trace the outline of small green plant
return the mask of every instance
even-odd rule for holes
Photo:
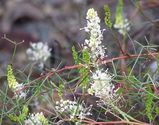
[[[12,114],[10,114],[8,115],[9,119],[15,122],[18,122],[23,123],[26,118],[27,118],[28,114],[29,111],[27,106],[25,105],[24,104],[22,111],[21,111],[19,116]]]
[[[8,84],[9,88],[14,89],[16,88],[17,82],[15,77],[13,73],[13,70],[11,65],[8,65],[7,72],[7,76]]]
[[[79,71],[81,78],[81,85],[84,91],[88,86],[89,84],[88,85],[89,80],[89,76],[90,66],[89,67],[90,63],[90,57],[89,53],[87,49],[84,49],[82,52],[82,56],[81,60],[80,57],[79,57],[77,52],[76,51],[74,45],[72,48],[73,57],[75,61],[75,64],[83,64],[84,66],[79,69]]]
[[[145,102],[146,110],[146,114],[150,122],[152,122],[153,118],[153,114],[152,116],[153,110],[153,103],[154,97],[152,93],[152,91],[150,87],[148,87],[148,92],[150,93],[147,93],[146,98],[146,104]]]
[[[108,5],[106,5],[104,6],[105,14],[105,23],[111,30],[112,28],[111,14],[110,9]]]
[[[79,71],[81,78],[81,82],[82,84],[81,85],[83,89],[86,89],[88,87],[89,83],[88,84],[89,80],[89,75],[90,67],[89,69],[90,60],[90,56],[87,50],[85,50],[87,49],[83,50],[82,55],[82,62],[83,62],[85,66],[81,67]]]
[[[115,22],[115,24],[119,24],[123,23],[124,20],[122,15],[123,11],[123,0],[119,0],[118,5],[116,9]]]
[[[72,53],[75,63],[75,64],[79,64],[80,62],[78,55],[78,53],[76,51],[74,45],[72,48]]]

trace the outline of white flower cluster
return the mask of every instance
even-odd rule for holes
[[[21,98],[25,99],[27,95],[27,93],[25,91],[21,90],[24,86],[21,82],[21,84],[17,83],[16,84],[16,85],[14,89],[14,95],[18,98],[19,98],[23,99]],[[17,92],[18,90],[18,94]]]
[[[88,90],[88,93],[92,95],[94,94],[95,96],[100,98],[100,100],[108,102],[108,103],[113,101],[116,96],[115,89],[114,91],[115,87],[111,82],[112,78],[113,77],[109,74],[108,74],[107,70],[105,71],[100,70],[96,70],[96,72],[94,72],[92,76],[93,82],[92,81],[91,86]]]
[[[120,21],[119,22],[114,24],[114,28],[118,29],[118,32],[123,35],[125,35],[127,31],[128,32],[130,29],[130,24],[128,20],[129,19],[125,19]]]
[[[93,8],[88,10],[86,20],[87,18],[87,27],[85,27],[85,31],[89,33],[90,35],[90,40],[86,39],[84,45],[86,49],[88,49],[90,55],[92,60],[91,59],[92,63],[98,63],[94,61],[96,61],[98,57],[103,58],[105,55],[105,47],[100,44],[102,44],[103,36],[102,32],[100,29],[100,20],[98,16],[96,11]],[[116,98],[116,93],[115,86],[111,83],[112,79],[112,76],[106,71],[108,70],[104,71],[101,69],[100,69],[98,65],[96,65],[98,69],[93,72],[92,76],[93,82],[92,81],[91,86],[88,90],[88,93],[92,95],[94,94],[95,96],[100,98],[101,101],[110,103],[108,102],[114,101],[115,96]]]
[[[63,100],[61,99],[60,101],[56,101],[56,107],[55,107],[57,111],[61,113],[65,113],[69,115],[70,117],[70,119],[78,118],[80,119],[84,119],[86,116],[91,115],[90,111],[92,106],[90,106],[86,108],[84,105],[84,102],[83,105],[81,104],[76,103],[78,102],[67,100]]]
[[[38,62],[40,67],[43,68],[44,64],[44,63],[51,55],[50,51],[52,50],[48,47],[48,45],[41,42],[37,42],[39,43],[31,43],[30,45],[31,47],[27,49],[26,53],[27,53],[29,60],[33,61],[37,61]]]
[[[48,125],[48,121],[45,117],[41,111],[40,113],[32,114],[31,113],[28,119],[24,121],[25,125]]]
[[[101,45],[103,39],[103,35],[101,30],[100,29],[100,20],[98,16],[96,11],[93,8],[88,10],[86,20],[87,18],[87,27],[85,27],[85,31],[89,33],[90,35],[90,39],[88,40],[87,38],[85,41],[85,48],[87,48],[88,49],[93,62],[91,63],[93,63],[96,61],[97,57],[103,58],[105,55],[105,47]],[[93,94],[97,97],[98,97],[105,102],[109,102],[113,101],[113,100],[116,95],[115,90],[115,86],[111,83],[112,77],[109,73],[108,75],[107,69],[106,71],[102,71],[102,69],[99,69],[98,64],[97,67],[98,68],[92,75],[93,83],[92,81],[91,86],[88,90],[88,93],[93,95]]]
[[[87,27],[84,28],[86,32],[88,32],[90,34],[90,38],[85,40],[84,46],[90,51],[90,55],[92,59],[93,62],[97,60],[96,59],[100,56],[100,58],[103,58],[105,55],[105,50],[104,46],[101,45],[103,39],[103,35],[101,30],[100,29],[100,18],[98,16],[97,12],[92,8],[88,10],[86,20],[87,18]]]

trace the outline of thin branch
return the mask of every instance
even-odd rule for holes
[[[7,37],[5,33],[2,38],[1,36],[2,39],[6,40],[11,43],[15,45],[16,46],[23,43],[24,41],[23,39],[20,43],[19,41],[18,43],[8,38]]]
[[[14,44],[14,48],[13,53],[11,60],[11,62],[13,62],[17,48],[17,46],[23,43],[24,41],[23,39],[22,42],[17,43],[14,41],[8,38],[7,37],[5,33],[4,36],[3,35],[2,39],[6,40],[11,43]]]
[[[31,82],[27,85],[26,85],[22,88],[16,91],[17,95],[20,91],[23,91],[24,90],[37,81],[38,81],[46,77],[48,77],[48,78],[55,74],[56,72],[59,73],[65,71],[66,70],[75,69],[85,66],[82,64],[78,64],[80,65],[66,66],[63,68],[56,71],[55,69],[54,69],[48,73],[41,76]]]
[[[95,122],[83,120],[81,121],[86,123],[88,124],[80,124],[83,125],[106,125],[119,124],[127,124],[140,125],[151,125],[146,123],[141,122],[139,123],[135,122],[123,121],[117,121],[103,122]]]

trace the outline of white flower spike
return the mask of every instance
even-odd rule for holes
[[[105,47],[101,45],[103,39],[103,35],[101,30],[100,27],[100,18],[98,16],[97,12],[92,8],[88,10],[86,20],[87,18],[87,27],[84,28],[86,32],[90,35],[90,38],[85,40],[84,46],[86,50],[87,48],[88,50],[93,63],[95,63],[98,57],[103,58],[105,55],[105,49],[107,48],[103,48]]]

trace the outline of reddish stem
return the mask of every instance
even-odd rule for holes
[[[50,71],[50,72],[39,77],[34,80],[27,85],[26,85],[22,88],[16,91],[17,94],[21,91],[25,90],[27,88],[35,82],[40,80],[46,77],[48,77],[48,78],[55,74],[56,72],[59,73],[64,71],[67,70],[80,68],[86,65],[80,64],[79,65],[67,66],[66,66],[63,68],[56,71],[57,70],[53,71]],[[124,56],[114,57],[116,58],[102,60],[100,63],[103,64],[109,63],[116,60],[126,59],[144,56],[152,56],[153,57],[159,54],[159,53],[148,53],[150,54],[146,54],[134,55]]]
[[[16,91],[17,95],[20,91],[23,91],[24,90],[37,81],[38,81],[44,78],[44,77],[48,77],[48,78],[55,74],[56,72],[59,73],[65,70],[75,69],[85,66],[81,64],[78,65],[68,66],[66,66],[63,68],[56,71],[57,70],[53,71],[50,71],[50,72],[39,77],[34,80],[27,85],[26,85],[22,88]]]
[[[159,53],[148,53],[150,54],[145,54],[135,55],[121,56],[110,59],[106,59],[101,61],[101,64],[104,64],[112,62],[116,60],[126,59],[139,57],[150,56],[154,57],[155,56],[159,54]]]

